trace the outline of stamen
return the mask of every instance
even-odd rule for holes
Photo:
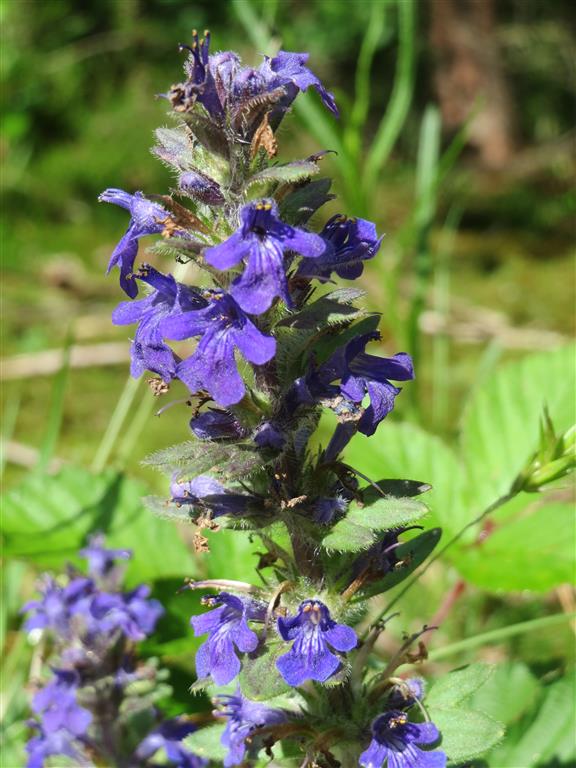
[[[184,403],[188,406],[192,405],[190,398],[181,398],[172,401],[168,403],[158,410],[154,415],[158,417],[161,416],[164,412],[170,408],[175,405]]]

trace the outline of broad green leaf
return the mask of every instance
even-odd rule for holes
[[[480,711],[507,725],[514,722],[533,706],[540,689],[539,683],[528,667],[523,662],[517,661],[498,663],[489,679],[475,692],[467,703],[472,709]]]
[[[349,507],[345,520],[365,527],[375,531],[382,531],[407,525],[419,519],[428,513],[428,507],[422,502],[411,498],[379,497],[362,507],[352,502]],[[339,523],[334,527],[338,528]]]
[[[4,538],[4,555],[9,558],[26,559],[43,568],[61,568],[67,560],[73,559],[90,532],[99,531],[106,533],[107,543],[113,547],[119,546],[134,549],[134,555],[129,565],[128,578],[131,582],[163,577],[189,575],[194,573],[196,566],[173,524],[155,518],[144,509],[140,499],[147,489],[141,484],[111,470],[95,476],[83,468],[67,466],[57,475],[50,476],[32,475],[23,484],[6,495],[3,504],[2,531]]]
[[[411,523],[427,514],[428,510],[425,504],[411,498],[378,497],[373,502],[362,506],[354,503],[350,504],[346,517],[339,521],[323,540],[322,544],[325,549],[332,550],[354,552],[368,547],[375,541],[377,533]]]
[[[537,449],[539,444],[541,419],[546,405],[557,433],[562,433],[576,421],[575,377],[576,373],[575,346],[567,346],[550,352],[528,356],[521,360],[504,365],[478,386],[466,407],[462,424],[461,442],[468,466],[470,485],[470,502],[477,514],[495,500],[507,492],[514,480]]]
[[[576,531],[573,505],[559,503],[550,503],[515,519],[507,519],[483,541],[481,546],[454,550],[452,556],[455,564],[466,579],[478,586],[491,590],[531,590],[545,592],[558,585],[572,582],[576,568],[576,551],[574,545],[574,535]]]
[[[225,723],[207,726],[199,729],[188,736],[183,741],[184,745],[195,754],[212,761],[222,761],[225,757],[228,751],[221,743],[221,738],[225,728]]]
[[[495,667],[487,664],[477,663],[453,671],[439,678],[430,689],[426,697],[426,706],[431,707],[456,707],[469,697],[484,685],[494,672]]]
[[[337,524],[334,528],[322,541],[322,546],[329,551],[333,550],[343,552],[358,552],[367,549],[375,543],[376,539],[375,533],[368,529],[344,519]]]
[[[491,768],[541,768],[541,766],[570,766],[576,764],[576,740],[574,736],[574,724],[576,717],[576,692],[573,670],[569,676],[550,685],[545,690],[536,713],[522,719],[509,733],[506,740],[495,752],[490,761]]]
[[[505,730],[502,724],[482,713],[460,708],[428,708],[429,713],[432,720],[441,732],[442,740],[439,746],[447,755],[448,759],[451,763],[464,761],[482,755],[495,746],[503,738]],[[524,768],[524,764],[517,764],[517,768]]]

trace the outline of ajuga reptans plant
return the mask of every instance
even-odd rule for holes
[[[88,576],[70,567],[64,580],[45,575],[39,585],[40,599],[29,602],[21,609],[28,615],[24,626],[29,633],[40,633],[50,670],[49,679],[38,679],[31,706],[35,717],[29,723],[33,734],[27,745],[27,768],[41,768],[46,765],[67,765],[153,768],[160,765],[182,768],[205,768],[207,761],[195,755],[181,741],[196,729],[186,716],[165,719],[158,705],[171,691],[164,681],[166,676],[153,659],[143,662],[138,659],[137,644],[151,634],[164,610],[158,601],[149,597],[149,587],[141,585],[129,591],[122,591],[123,566],[120,561],[131,559],[131,551],[106,549],[102,535],[94,535],[80,554],[88,563]]]
[[[328,217],[319,210],[332,199],[330,179],[317,178],[325,150],[292,162],[278,161],[277,130],[300,92],[315,88],[326,109],[338,116],[335,100],[307,65],[308,54],[282,51],[252,69],[233,52],[211,54],[209,33],[186,47],[185,79],[162,94],[171,107],[171,126],[157,130],[154,152],[175,175],[169,195],[107,189],[99,199],[127,209],[128,229],[114,250],[107,269],[118,272],[126,298],[112,314],[115,324],[131,326],[131,373],[137,377],[148,371],[150,387],[166,404],[187,403],[191,440],[159,451],[148,460],[167,474],[166,497],[147,500],[155,512],[193,524],[195,548],[209,557],[209,532],[223,527],[241,530],[261,539],[261,561],[252,583],[235,582],[224,571],[217,581],[188,583],[189,588],[205,590],[205,612],[191,618],[192,631],[203,640],[196,655],[197,690],[207,690],[216,703],[215,723],[184,738],[214,765],[359,766],[366,768],[439,768],[447,763],[439,732],[426,713],[423,681],[394,674],[401,663],[419,658],[411,637],[386,664],[376,663],[372,650],[386,623],[367,621],[370,600],[400,582],[432,551],[439,534],[414,524],[428,510],[416,497],[428,487],[412,481],[369,479],[343,461],[342,452],[355,434],[374,435],[394,406],[402,383],[414,378],[411,357],[403,351],[383,357],[378,330],[379,316],[356,306],[363,292],[350,284],[377,255],[382,240],[372,222],[339,214]],[[322,412],[332,412],[333,431],[325,445],[318,445],[317,432]],[[155,267],[138,258],[141,237],[161,235],[152,249]]]

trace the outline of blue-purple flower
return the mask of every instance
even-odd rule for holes
[[[107,274],[115,265],[120,267],[120,284],[127,295],[133,298],[138,294],[138,288],[133,273],[134,262],[138,251],[138,242],[141,237],[162,232],[169,214],[162,206],[149,200],[140,192],[131,194],[119,189],[106,189],[99,197],[100,201],[113,203],[122,207],[130,212],[131,218],[128,228],[114,250],[108,265]]]
[[[199,648],[196,657],[196,668],[199,679],[211,676],[216,684],[224,685],[232,681],[240,672],[241,664],[236,654],[236,648],[241,652],[250,652],[255,650],[258,644],[258,636],[248,625],[249,620],[264,621],[267,606],[251,598],[238,597],[226,592],[222,592],[217,595],[203,600],[205,604],[217,607],[205,614],[191,617],[190,622],[197,637],[208,633],[208,638]]]
[[[356,279],[362,274],[364,266],[363,262],[374,257],[379,249],[382,239],[378,237],[375,226],[372,222],[359,218],[348,218],[338,214],[331,218],[320,233],[329,246],[323,255],[314,260],[304,259],[299,266],[297,274],[306,277],[316,277],[324,280],[329,278],[332,272],[344,279]]]
[[[253,439],[257,446],[261,448],[268,448],[274,450],[282,450],[286,441],[286,437],[283,431],[277,425],[270,421],[263,421],[256,429],[253,434]]]
[[[330,650],[330,647],[341,652],[349,651],[356,647],[358,640],[355,631],[346,625],[337,623],[332,619],[328,608],[321,601],[309,599],[300,604],[297,615],[291,618],[278,617],[278,629],[281,636],[285,641],[294,641],[290,651],[278,658],[276,665],[286,682],[292,686],[297,686],[309,679],[324,682],[336,672],[341,663],[340,658]]]
[[[88,561],[88,572],[91,577],[96,580],[104,580],[116,569],[116,560],[127,560],[131,559],[132,555],[131,551],[126,549],[110,549],[105,547],[105,538],[103,534],[95,534],[89,537],[87,546],[79,551],[79,555]]]
[[[432,722],[420,723],[410,723],[407,714],[399,710],[392,710],[375,718],[371,725],[372,739],[369,746],[360,756],[359,765],[363,768],[382,768],[386,765],[390,768],[445,768],[447,760],[446,754],[440,750],[426,751],[420,750],[419,745],[430,746],[439,740],[441,734]]]
[[[346,511],[348,504],[346,500],[338,497],[320,497],[315,502],[313,510],[313,518],[316,523],[325,525],[331,523],[336,516],[340,516]]]
[[[206,302],[203,308],[169,317],[161,323],[162,334],[169,338],[181,340],[197,336],[201,337],[195,352],[177,365],[176,374],[189,388],[191,392],[208,391],[215,401],[225,407],[239,402],[245,394],[245,386],[237,367],[234,352],[236,347],[248,361],[259,366],[273,358],[276,350],[276,340],[262,333],[249,319],[230,295],[220,291],[205,291]]]
[[[341,414],[345,435],[335,435],[333,439],[341,450],[356,429],[366,435],[372,435],[380,423],[394,407],[395,398],[401,390],[393,385],[390,380],[401,381],[413,379],[414,375],[411,357],[405,353],[398,353],[391,358],[384,358],[367,354],[364,350],[368,342],[380,338],[379,332],[371,332],[357,337],[336,351],[328,361],[296,381],[290,397],[297,402],[310,404],[323,399],[332,399],[331,407]],[[366,394],[370,404],[362,411],[361,406]],[[357,422],[352,430],[346,422]],[[344,398],[342,402],[334,397],[339,394]],[[355,418],[354,410],[359,412],[359,418]],[[334,454],[334,447],[329,453]],[[339,381],[337,387],[333,382]]]
[[[65,729],[50,732],[44,729],[41,723],[33,721],[29,724],[38,733],[27,741],[26,748],[28,759],[25,768],[45,768],[47,758],[57,756],[64,756],[74,761],[74,765],[84,768],[92,768],[93,764],[81,750],[74,734]]]
[[[234,695],[220,695],[214,702],[221,708],[214,712],[214,716],[227,718],[227,723],[220,742],[229,750],[224,760],[224,768],[231,768],[242,764],[245,759],[247,749],[251,754],[255,755],[260,745],[254,744],[253,735],[255,730],[282,723],[286,720],[286,713],[278,709],[274,709],[259,703],[246,699],[238,688]],[[248,738],[250,739],[250,746],[246,743]]]
[[[141,585],[126,593],[108,593],[102,592],[96,595],[92,602],[90,611],[95,625],[101,633],[110,634],[119,632],[130,639],[136,641],[143,639],[152,633],[158,620],[164,613],[163,607],[157,600],[149,599],[150,589],[147,585]]]
[[[196,730],[194,725],[182,718],[175,718],[164,722],[150,733],[139,745],[134,755],[139,765],[144,762],[146,763],[162,749],[170,765],[176,768],[204,768],[208,761],[195,755],[186,748],[182,742],[187,736]]]
[[[254,497],[229,491],[216,479],[207,475],[200,475],[190,481],[177,480],[177,475],[173,477],[170,488],[171,492],[171,501],[178,505],[188,505],[204,510],[209,510],[213,519],[220,516],[244,514],[249,510],[250,504],[254,501]]]
[[[86,612],[92,599],[94,591],[94,582],[90,579],[82,577],[73,579],[66,586],[59,586],[52,577],[47,576],[43,580],[41,587],[41,599],[30,601],[22,607],[21,613],[30,613],[24,624],[25,631],[31,631],[35,629],[48,629],[64,637],[69,634],[71,618],[77,614],[82,614]]]
[[[42,718],[43,730],[48,733],[54,732],[64,729],[76,736],[81,736],[86,732],[92,720],[92,716],[90,712],[78,704],[76,694],[80,680],[77,672],[73,670],[54,669],[54,678],[35,695],[32,702],[32,710]]]
[[[419,678],[411,678],[395,684],[388,698],[388,706],[393,709],[404,709],[409,708],[414,705],[417,700],[421,701],[424,695],[425,683],[423,679]]]
[[[237,54],[227,51],[215,54],[209,54],[210,35],[207,31],[202,39],[194,31],[192,46],[185,45],[180,47],[188,50],[190,54],[185,65],[186,82],[173,87],[168,95],[175,111],[189,111],[197,101],[204,107],[212,119],[221,125],[227,111],[234,127],[244,134],[250,135],[257,126],[246,120],[246,108],[252,100],[269,98],[274,107],[272,119],[275,126],[299,93],[313,86],[320,95],[325,106],[337,116],[338,111],[333,97],[306,65],[309,54],[280,51],[275,58],[265,57],[259,68],[243,67]]]
[[[165,275],[148,265],[143,265],[136,277],[150,286],[153,290],[148,296],[140,300],[123,302],[117,306],[112,315],[113,324],[120,325],[139,323],[131,346],[131,375],[137,379],[146,369],[156,373],[167,383],[174,378],[179,359],[164,341],[160,326],[166,318],[179,315],[186,311],[197,309],[205,306],[206,302],[190,288],[176,282],[172,275]]]
[[[205,261],[221,270],[231,269],[243,259],[247,262],[243,273],[233,281],[230,291],[235,300],[245,312],[258,315],[267,310],[277,296],[281,296],[289,307],[291,303],[284,262],[284,252],[288,250],[313,258],[320,256],[326,249],[326,243],[319,235],[289,226],[280,220],[277,205],[273,200],[263,200],[245,205],[240,214],[242,225],[225,241],[204,251]]]
[[[300,92],[304,92],[310,87],[316,88],[324,104],[336,117],[339,113],[333,95],[325,89],[318,77],[305,65],[309,58],[309,53],[303,53],[281,51],[273,58],[266,57],[259,71],[265,78],[269,88],[284,87],[287,95],[287,107]]]
[[[239,439],[244,437],[248,434],[248,430],[243,427],[235,416],[231,412],[210,408],[205,411],[193,417],[190,421],[190,427],[195,436],[199,439],[213,441],[231,439]]]

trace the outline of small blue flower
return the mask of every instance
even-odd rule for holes
[[[284,251],[290,250],[308,257],[319,257],[326,249],[326,243],[320,236],[287,225],[279,219],[278,207],[273,200],[263,200],[245,205],[240,214],[242,222],[240,228],[222,243],[205,250],[204,255],[207,262],[218,269],[228,270],[245,258],[246,266],[243,273],[233,281],[230,292],[241,308],[246,312],[257,315],[267,311],[276,296],[282,297],[288,306],[292,305],[289,293],[284,262]]]
[[[392,710],[375,718],[371,726],[372,740],[368,748],[360,755],[359,764],[363,768],[381,768],[385,765],[391,768],[445,768],[447,760],[445,753],[437,750],[431,751],[422,751],[418,745],[431,745],[438,741],[440,734],[435,725],[429,722],[418,724],[409,722],[407,714],[399,710]]]
[[[34,721],[29,724],[39,733],[27,742],[26,749],[28,756],[26,768],[45,768],[47,758],[58,756],[64,756],[73,760],[73,764],[81,768],[93,768],[93,763],[81,752],[73,734],[65,729],[50,732],[44,730],[41,724]]]
[[[257,446],[261,448],[268,448],[279,451],[284,447],[286,440],[284,432],[272,422],[268,421],[263,421],[253,433],[253,439]]]
[[[336,446],[341,451],[356,429],[367,436],[373,435],[378,426],[394,407],[395,398],[402,390],[391,384],[390,380],[401,381],[413,379],[414,374],[411,357],[405,353],[398,353],[389,359],[366,354],[364,350],[368,342],[380,338],[379,332],[371,332],[357,337],[336,351],[328,361],[296,381],[289,396],[294,403],[308,404],[324,400],[332,400],[331,406],[343,420],[332,439],[333,443],[327,452],[332,457],[336,455]],[[367,394],[370,400],[368,407],[362,411],[362,401]],[[344,398],[343,403],[335,396],[339,394]],[[352,419],[357,411],[360,418]],[[351,428],[352,421],[357,422]],[[333,384],[339,380],[339,385]]]
[[[103,580],[107,578],[115,568],[117,560],[129,560],[132,556],[132,551],[124,549],[108,549],[104,547],[105,539],[104,534],[95,534],[89,537],[88,545],[79,551],[79,555],[88,561],[88,572],[93,579],[98,580]]]
[[[238,688],[235,695],[219,695],[214,702],[221,708],[213,713],[217,717],[222,717],[228,720],[225,730],[221,738],[221,743],[229,750],[224,760],[224,768],[229,768],[243,764],[248,749],[251,756],[255,756],[260,746],[251,737],[248,748],[247,741],[256,730],[281,723],[286,720],[286,713],[278,709],[273,709],[264,705],[246,699]]]
[[[331,618],[329,610],[321,601],[308,599],[302,602],[295,617],[289,618],[279,617],[278,622],[278,629],[282,638],[287,641],[294,641],[291,650],[278,658],[276,665],[286,682],[292,686],[297,686],[309,679],[324,682],[335,673],[340,665],[340,658],[330,651],[329,646],[340,652],[349,651],[356,647],[358,640],[353,628],[337,623]]]
[[[248,620],[264,621],[267,606],[250,598],[240,598],[224,591],[213,597],[204,598],[203,602],[208,605],[217,607],[205,614],[191,617],[190,622],[197,637],[207,633],[209,637],[200,647],[196,656],[196,666],[198,677],[203,678],[211,675],[216,684],[224,685],[232,681],[240,672],[241,664],[236,654],[235,646],[240,652],[250,652],[255,650],[258,644],[258,635],[248,627]]]
[[[411,678],[395,685],[392,690],[388,698],[388,706],[393,709],[406,709],[412,707],[416,701],[422,700],[424,696],[425,684],[424,680],[420,678]]]
[[[222,291],[205,291],[206,301],[204,308],[167,318],[161,324],[162,334],[169,338],[181,340],[197,336],[201,337],[195,352],[188,358],[178,364],[176,374],[189,388],[191,392],[208,391],[215,401],[225,407],[239,402],[245,394],[245,385],[239,373],[233,352],[237,347],[244,357],[253,364],[261,365],[273,358],[276,350],[276,342],[274,338],[264,335],[247,317],[232,297]]]
[[[337,497],[321,497],[314,503],[314,511],[313,518],[316,523],[321,524],[330,524],[336,516],[339,516],[345,512],[347,508],[347,503],[344,499]]]
[[[389,380],[402,381],[414,379],[414,372],[410,356],[405,353],[398,353],[392,358],[383,358],[366,354],[364,350],[367,342],[381,338],[376,331],[361,336],[347,344],[340,354],[340,359],[332,362],[340,371],[340,392],[353,403],[360,404],[366,394],[371,402],[358,422],[358,430],[368,436],[374,434],[378,425],[394,407],[395,397],[402,391],[391,384]]]
[[[131,375],[137,379],[146,369],[155,372],[167,383],[174,378],[179,359],[164,342],[160,327],[163,321],[167,318],[180,315],[184,312],[206,306],[206,302],[190,288],[176,282],[172,275],[164,275],[148,265],[143,265],[136,277],[150,286],[154,290],[142,300],[123,302],[117,306],[112,315],[113,324],[118,325],[138,324],[131,348]]]
[[[25,622],[24,627],[27,632],[36,629],[48,629],[63,637],[68,637],[71,619],[74,615],[85,613],[88,608],[95,590],[95,585],[91,579],[80,577],[72,580],[64,587],[57,584],[50,576],[44,578],[43,582],[40,588],[41,599],[27,602],[22,608],[21,612],[31,614]]]
[[[206,175],[198,171],[189,170],[181,173],[179,176],[179,189],[194,199],[197,199],[208,205],[215,206],[223,205],[225,201],[224,196],[218,183]]]
[[[208,761],[195,755],[186,748],[181,741],[197,729],[193,724],[181,718],[176,718],[164,722],[144,739],[137,748],[134,756],[138,761],[138,765],[143,763],[148,765],[148,760],[156,755],[158,751],[163,750],[169,765],[175,768],[203,768],[208,765]]]
[[[192,36],[192,46],[183,45],[179,48],[188,50],[190,54],[184,66],[188,79],[184,84],[174,87],[168,96],[177,111],[187,110],[197,101],[204,107],[210,116],[220,121],[224,116],[224,112],[231,88],[231,83],[240,61],[238,55],[232,52],[224,52],[210,56],[210,32],[206,32],[201,40],[195,30]]]
[[[160,205],[145,198],[141,192],[130,194],[120,189],[107,189],[99,196],[99,200],[116,204],[128,210],[131,216],[129,227],[113,251],[107,270],[108,274],[115,265],[120,267],[120,284],[127,295],[134,299],[138,293],[138,287],[134,279],[133,270],[134,263],[138,250],[138,241],[141,237],[162,232],[164,228],[164,223],[169,216],[168,212]]]
[[[193,507],[197,507],[201,510],[209,510],[213,519],[226,515],[246,514],[254,497],[246,494],[241,494],[228,491],[225,487],[214,478],[207,475],[200,475],[190,481],[179,480],[173,477],[170,488],[173,503],[180,505],[189,505]]]
[[[247,436],[248,432],[240,423],[231,412],[210,408],[208,410],[194,417],[190,421],[190,428],[197,438],[204,440],[209,440],[213,441],[231,439],[229,440],[240,439]]]
[[[54,679],[42,688],[34,697],[32,703],[32,710],[41,717],[43,732],[48,733],[53,733],[64,729],[76,737],[81,736],[85,734],[92,720],[92,716],[90,712],[78,704],[76,694],[80,679],[78,673],[72,670],[54,669]]]
[[[194,31],[192,46],[183,45],[190,53],[184,68],[187,76],[186,82],[173,87],[167,96],[176,111],[190,111],[196,102],[202,105],[217,125],[222,125],[227,112],[231,123],[245,135],[253,132],[257,125],[246,124],[246,115],[242,118],[243,109],[253,99],[271,94],[275,96],[271,123],[276,126],[298,93],[314,86],[326,107],[337,116],[338,111],[332,94],[326,91],[319,79],[305,66],[309,57],[308,53],[297,53],[281,51],[273,58],[265,57],[258,69],[242,66],[239,56],[231,51],[209,54],[210,35],[207,31],[202,39]]]
[[[300,92],[304,92],[310,87],[314,87],[319,94],[324,104],[336,117],[339,113],[333,95],[325,89],[318,77],[305,65],[309,58],[309,54],[283,51],[279,51],[277,55],[273,58],[266,57],[259,71],[265,78],[270,89],[283,86],[286,90],[288,106]]]
[[[329,246],[323,255],[314,260],[304,259],[298,269],[298,275],[308,277],[316,277],[326,281],[334,270],[340,278],[347,279],[356,279],[363,273],[363,262],[374,257],[380,246],[382,238],[378,238],[375,225],[370,221],[355,218],[349,219],[341,215],[335,215],[327,223],[319,234],[325,239]]]
[[[164,613],[163,607],[157,600],[149,599],[150,589],[147,585],[141,585],[126,593],[109,593],[101,592],[94,597],[90,610],[94,623],[94,627],[101,633],[111,635],[117,631],[132,640],[138,641],[143,639],[152,633],[158,620]]]

